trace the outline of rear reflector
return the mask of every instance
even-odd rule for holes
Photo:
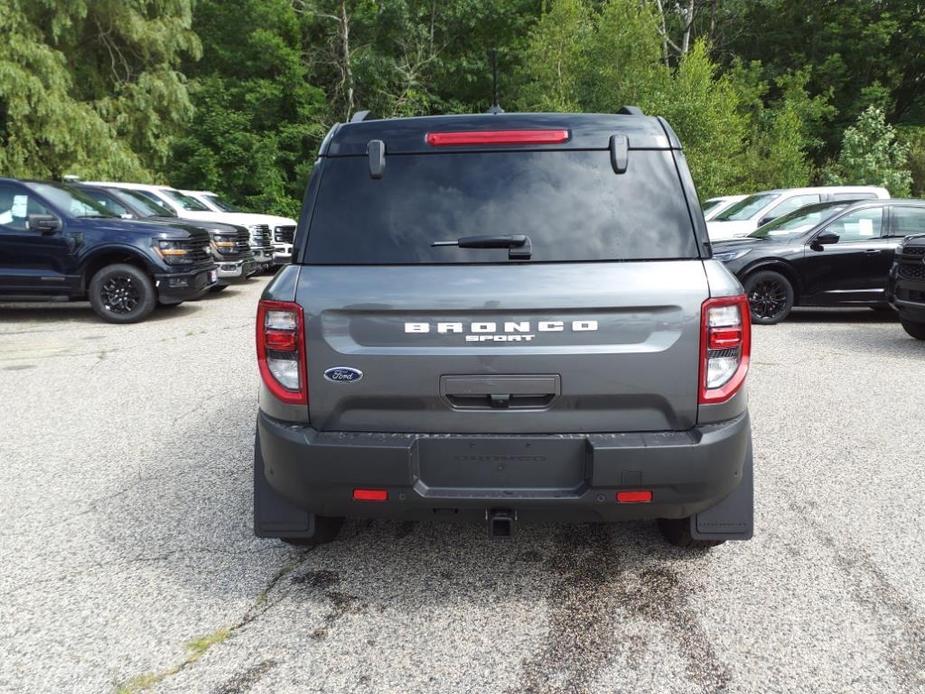
[[[490,145],[513,144],[560,144],[569,140],[569,130],[561,130],[509,130],[487,131],[435,132],[426,133],[426,143],[432,146],[452,146],[485,144]]]
[[[358,488],[353,490],[353,500],[360,501],[383,502],[388,500],[388,492],[384,489],[366,489]]]
[[[625,491],[618,491],[616,494],[616,501],[619,503],[651,503],[653,496],[653,492],[650,490],[627,490]]]

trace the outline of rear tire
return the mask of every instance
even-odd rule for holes
[[[157,305],[157,295],[153,283],[144,271],[134,265],[124,264],[113,264],[102,268],[91,279],[88,290],[90,303],[94,311],[105,321],[120,324],[136,323],[145,319]]]
[[[910,336],[919,340],[925,340],[925,323],[921,322],[914,322],[906,320],[902,320],[901,323],[903,328]]]
[[[315,516],[315,532],[313,536],[309,538],[289,538],[285,537],[279,538],[284,542],[294,546],[307,547],[311,547],[331,542],[336,539],[345,520],[343,517],[329,517]]]
[[[746,294],[750,305],[752,323],[769,325],[780,323],[790,314],[795,301],[795,295],[793,287],[788,279],[778,272],[768,270],[757,272],[747,277],[744,284]]]
[[[723,544],[726,540],[705,540],[693,538],[690,531],[691,517],[676,519],[658,519],[658,526],[664,538],[671,544],[678,547],[693,549],[705,549]]]

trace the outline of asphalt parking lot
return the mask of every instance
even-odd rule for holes
[[[483,526],[350,521],[338,542],[310,551],[252,537],[250,479],[257,382],[253,345],[253,313],[266,277],[198,302],[159,311],[146,323],[129,326],[101,324],[86,304],[0,307],[0,691],[327,692],[904,692],[925,691],[925,537],[923,445],[925,441],[925,345],[908,337],[893,318],[869,311],[800,312],[784,325],[755,328],[750,390],[756,454],[756,538],[698,554],[666,546],[653,524],[521,526],[514,540],[490,542]]]

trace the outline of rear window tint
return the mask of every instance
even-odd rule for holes
[[[433,242],[454,240],[464,236],[526,234],[532,243],[532,262],[666,259],[699,257],[692,223],[671,152],[662,150],[630,150],[628,172],[615,175],[607,151],[572,150],[568,151],[494,152],[387,156],[384,176],[380,179],[369,178],[367,157],[338,157],[325,159],[307,242],[306,262],[316,264],[507,263],[507,249],[465,249],[430,246]]]

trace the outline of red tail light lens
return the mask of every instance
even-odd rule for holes
[[[554,130],[508,130],[486,131],[434,132],[426,133],[426,143],[432,146],[452,146],[485,144],[490,145],[513,144],[560,144],[569,140],[569,131],[564,129]]]
[[[714,404],[727,401],[736,394],[744,382],[749,366],[751,343],[751,330],[749,305],[745,294],[733,297],[724,297],[706,300],[702,306],[701,356],[699,380],[699,403],[704,404]]]
[[[307,404],[306,356],[304,346],[304,320],[301,306],[293,302],[260,301],[257,314],[256,339],[258,364],[261,377],[268,390],[278,399],[288,404]]]

